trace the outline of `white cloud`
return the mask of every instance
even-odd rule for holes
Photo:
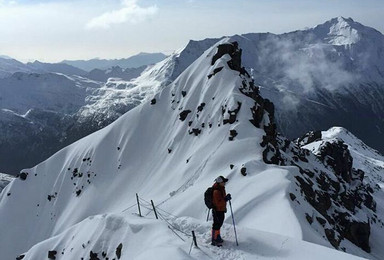
[[[137,4],[138,0],[122,0],[122,8],[118,10],[111,11],[103,14],[90,20],[86,25],[86,29],[103,28],[108,28],[114,24],[119,24],[123,23],[128,22],[135,24],[142,22],[157,13],[158,9],[156,5],[151,6],[147,7],[142,7]]]

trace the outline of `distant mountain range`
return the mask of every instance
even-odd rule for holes
[[[310,29],[281,34],[255,33],[228,37],[230,41],[237,41],[243,52],[243,64],[260,88],[261,94],[275,103],[275,117],[279,131],[292,139],[296,138],[311,130],[326,129],[336,125],[346,127],[370,146],[384,153],[384,140],[382,136],[384,129],[384,54],[384,36],[376,30],[365,26],[348,18],[338,17]],[[49,134],[44,138],[38,137],[30,139],[21,138],[15,128],[8,128],[10,122],[23,122],[27,117],[21,117],[25,112],[18,112],[5,105],[10,94],[17,89],[12,84],[20,85],[27,89],[30,84],[28,75],[16,74],[13,78],[11,84],[0,82],[0,86],[9,90],[0,92],[0,108],[8,123],[2,123],[8,132],[1,129],[0,133],[7,133],[7,142],[12,143],[12,140],[25,141],[20,147],[28,154],[28,149],[33,149],[31,162],[37,163],[45,158],[50,153],[77,139],[101,128],[112,122],[129,110],[152,97],[173,81],[206,50],[223,38],[189,42],[185,47],[154,65],[133,69],[125,69],[118,67],[102,70],[98,69],[88,72],[63,65],[42,65],[38,63],[26,70],[26,65],[13,60],[9,70],[20,70],[27,74],[39,71],[43,68],[58,71],[70,70],[85,73],[80,76],[62,76],[63,80],[54,82],[51,74],[47,83],[44,77],[39,77],[40,83],[31,85],[39,89],[38,85],[55,85],[54,90],[59,90],[60,85],[67,81],[81,89],[80,102],[76,103],[71,113],[57,114],[60,123],[56,128],[54,137],[48,139]],[[31,103],[19,103],[32,109],[35,119],[43,120],[47,108],[42,104]],[[0,171],[15,173],[23,167],[32,164],[13,160],[11,168],[5,168],[6,163],[0,163]],[[45,145],[43,140],[50,140],[49,153],[38,153]],[[20,127],[41,125],[30,119],[27,124],[21,123]],[[38,145],[30,144],[29,140],[40,140]],[[13,156],[3,148],[3,155]],[[45,127],[39,127],[41,133],[45,133]],[[51,98],[62,98],[58,93]],[[34,114],[43,111],[41,117]],[[53,103],[46,99],[47,104]],[[56,124],[50,124],[51,129]]]
[[[208,40],[199,47],[195,44],[193,56],[184,52],[143,72],[138,83],[150,78],[149,70],[164,75],[146,82],[147,89],[142,85],[141,95],[148,95],[137,100],[139,104],[106,127],[67,146],[32,168],[25,169],[0,194],[0,251],[3,259],[91,259],[197,259],[323,260],[328,259],[347,260],[384,259],[384,157],[369,147],[344,128],[334,127],[326,131],[310,132],[293,142],[277,132],[276,111],[272,102],[265,99],[249,73],[242,66],[242,58],[248,45],[240,45],[225,37],[202,53],[167,86],[157,85],[157,92],[151,96],[149,84],[165,78],[164,72],[176,72],[169,64],[182,57],[194,58]],[[75,111],[85,94],[88,103],[99,97],[98,102],[89,105],[104,117],[116,116],[117,106],[125,109],[123,101],[140,97],[138,89],[130,96],[129,83],[121,84],[115,79],[87,94],[92,82],[83,78],[66,78],[62,75],[53,74],[46,82],[62,81],[66,90],[50,85],[43,90],[55,92],[58,97],[44,107],[57,109],[66,100]],[[224,242],[221,248],[211,245],[212,229],[209,211],[203,201],[204,193],[221,174],[230,180],[225,185],[232,198],[226,205],[227,212],[221,231]],[[19,106],[23,107],[26,101],[37,102],[33,90],[42,86],[22,89],[21,84],[13,87],[24,93]],[[98,121],[94,118],[88,123],[105,122],[105,117]],[[193,248],[192,233],[199,246]],[[83,110],[85,116],[94,110]],[[20,117],[30,117],[28,112]],[[168,73],[168,79],[176,74]],[[85,122],[81,127],[91,126]],[[63,112],[71,111],[68,106]],[[55,122],[47,122],[50,127]]]
[[[46,63],[38,61],[33,62],[23,63],[5,55],[0,55],[0,78],[10,77],[14,72],[37,73],[41,74],[44,73],[60,73],[68,75],[77,75],[91,78],[102,81],[107,81],[108,77],[119,77],[128,81],[133,76],[137,77],[148,65],[152,65],[166,58],[167,56],[161,53],[139,53],[139,54],[123,59],[116,59],[112,60],[102,59],[83,60],[71,61],[65,61],[58,63]],[[102,77],[101,74],[105,74]]]
[[[108,69],[115,66],[118,66],[125,69],[128,68],[136,68],[156,63],[162,60],[167,57],[167,56],[162,53],[140,53],[125,59],[115,59],[111,60],[103,59],[79,60],[65,60],[61,62],[67,64],[68,64],[81,69],[89,72],[94,69],[99,69],[103,70]]]

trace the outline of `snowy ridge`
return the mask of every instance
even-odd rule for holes
[[[243,50],[243,64],[260,87],[262,96],[269,99],[276,105],[275,117],[279,131],[289,138],[296,138],[311,129],[326,129],[334,125],[340,125],[352,131],[368,145],[380,151],[384,149],[381,134],[384,130],[384,94],[383,90],[384,78],[384,69],[382,61],[384,57],[384,37],[380,32],[356,22],[349,18],[337,17],[311,29],[278,35],[267,33],[255,33],[231,36],[231,41],[238,41]],[[122,71],[118,69],[107,71],[98,70],[82,78],[80,85],[84,85],[87,77],[104,81],[109,78],[106,83],[93,82],[97,87],[89,87],[87,92],[79,95],[76,88],[73,94],[76,98],[84,98],[82,102],[77,102],[72,108],[77,110],[75,114],[66,114],[64,121],[71,117],[71,122],[52,131],[43,128],[42,133],[53,140],[65,140],[52,148],[51,153],[72,142],[109,124],[134,107],[153,98],[153,96],[176,79],[180,74],[206,50],[221,39],[208,39],[200,41],[190,41],[186,46],[160,62],[147,68],[139,77],[140,70]],[[18,162],[0,170],[15,174],[20,170]],[[47,158],[43,156],[26,165],[27,167]],[[1,107],[21,114],[11,107]],[[42,97],[48,95],[40,87]],[[17,135],[11,141],[20,140]],[[82,77],[71,76],[74,80]],[[354,124],[357,119],[362,124]],[[2,100],[11,100],[4,96]],[[36,108],[29,105],[28,109]],[[57,133],[61,137],[55,138]]]
[[[0,239],[0,251],[8,260],[26,252],[27,259],[38,259],[54,250],[61,259],[86,258],[95,254],[114,257],[116,249],[122,244],[121,259],[146,258],[150,256],[186,258],[189,242],[181,243],[164,222],[155,222],[148,211],[144,212],[145,219],[133,215],[136,201],[135,192],[148,201],[152,198],[158,207],[172,214],[171,224],[188,231],[193,227],[197,232],[202,251],[194,250],[190,257],[194,259],[210,258],[241,259],[257,258],[300,259],[297,253],[303,253],[303,259],[322,259],[326,257],[341,259],[352,259],[357,258],[325,247],[332,247],[330,243],[322,234],[307,223],[301,212],[313,210],[297,190],[297,201],[293,202],[290,194],[297,187],[293,178],[299,174],[298,167],[267,165],[263,161],[276,159],[272,154],[278,152],[273,148],[274,142],[269,136],[273,129],[271,104],[259,96],[251,78],[229,67],[235,63],[235,58],[225,53],[212,62],[220,44],[228,43],[227,38],[206,51],[173,82],[149,100],[136,107],[108,126],[59,151],[47,160],[32,168],[24,170],[20,177],[11,183],[0,196],[0,228],[4,231]],[[240,248],[234,247],[234,237],[230,233],[232,220],[227,213],[223,233],[228,247],[221,250],[209,246],[210,229],[205,220],[207,212],[202,197],[205,190],[219,174],[231,178],[226,188],[233,196],[233,208],[238,225]],[[346,251],[368,258],[372,256],[345,239],[341,242]],[[372,252],[383,257],[382,251],[373,246],[381,244],[379,237],[372,240]],[[151,246],[144,248],[136,242],[138,237],[150,238]],[[322,248],[299,240],[304,240],[326,246]],[[361,218],[366,217],[366,212],[361,211]],[[11,192],[11,196],[4,196],[6,192]],[[314,166],[322,166],[319,161]]]
[[[372,183],[376,183],[382,187],[384,186],[384,156],[368,146],[346,129],[341,127],[333,127],[326,131],[321,131],[321,139],[302,146],[316,154],[318,153],[322,145],[327,142],[336,142],[341,139],[348,147],[352,157],[353,157],[353,166],[354,168],[363,170]]]

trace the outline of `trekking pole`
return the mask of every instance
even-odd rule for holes
[[[229,204],[230,206],[231,212],[233,223],[235,235],[237,247],[239,245],[238,243],[237,234],[236,230],[234,217],[232,208],[231,204],[231,200],[229,200]]]
[[[208,209],[207,220],[206,220],[208,223],[209,217],[210,209]]]

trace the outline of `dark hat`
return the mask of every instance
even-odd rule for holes
[[[216,183],[227,182],[228,182],[228,179],[222,176],[220,176],[216,178],[215,181]]]

